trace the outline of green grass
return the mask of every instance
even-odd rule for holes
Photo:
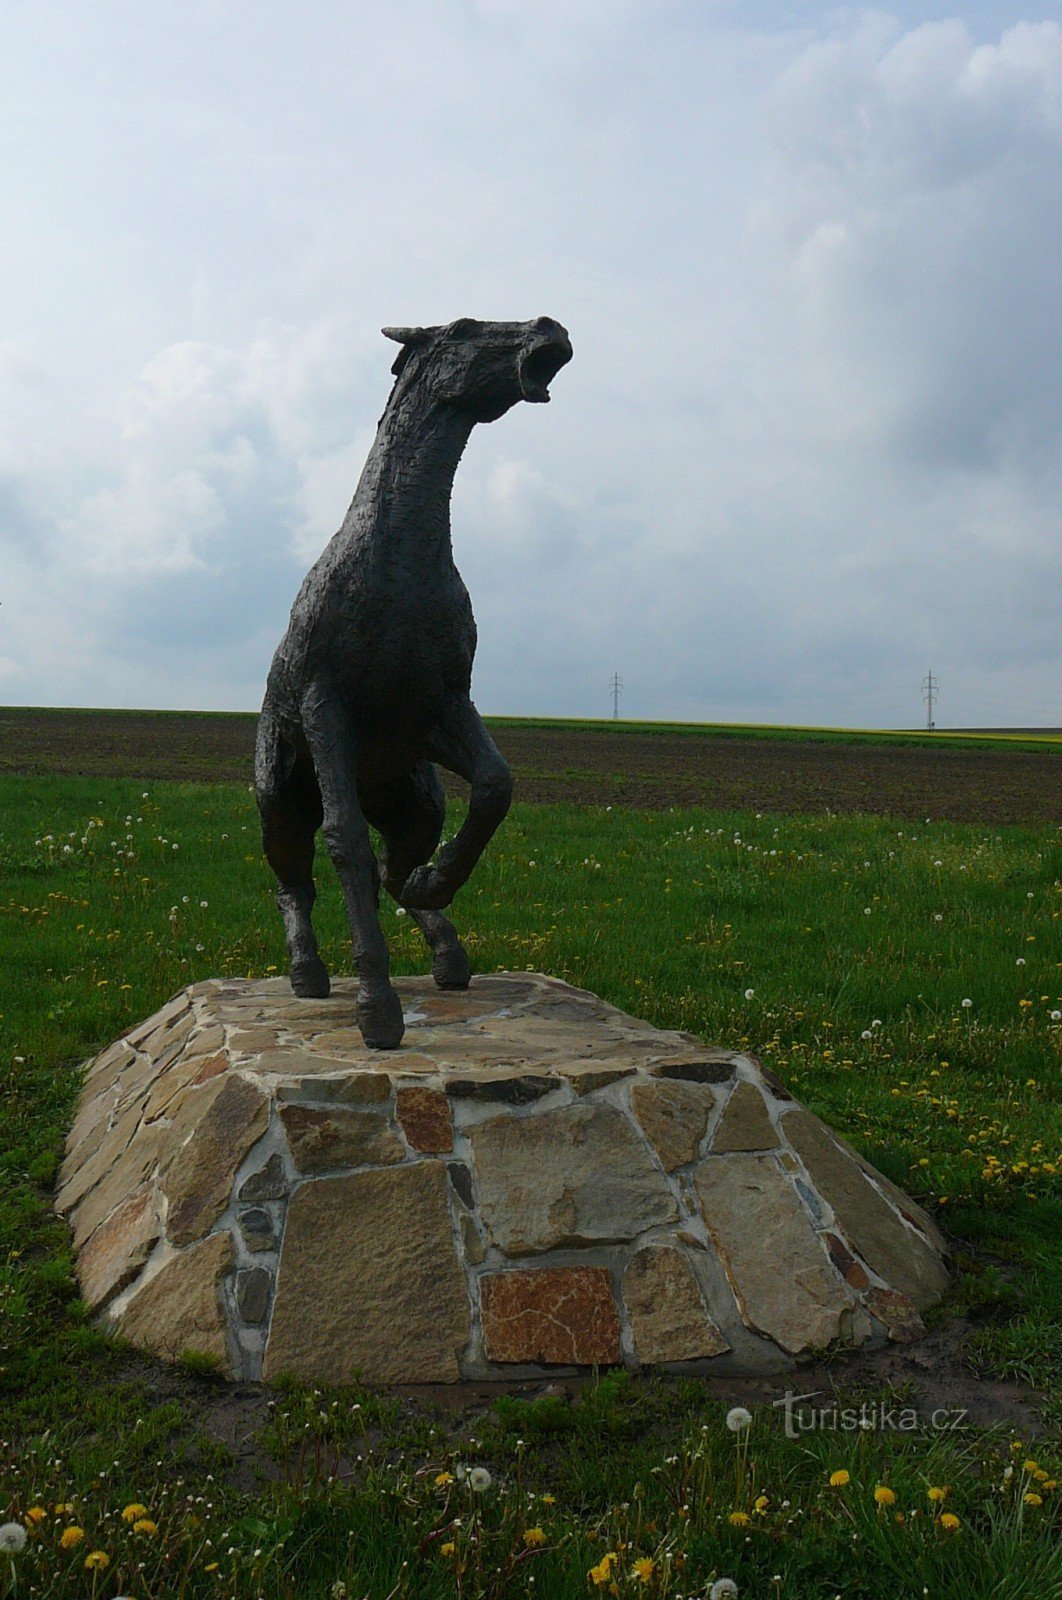
[[[50,1213],[50,1189],[78,1093],[78,1064],[189,981],[215,973],[259,975],[283,963],[281,929],[246,787],[0,779],[0,961],[9,977],[0,1006],[3,1137],[0,1153],[0,1521],[45,1506],[16,1569],[43,1596],[327,1596],[342,1581],[350,1596],[586,1595],[589,1571],[613,1548],[619,1593],[702,1594],[712,1576],[735,1576],[745,1595],[998,1596],[1062,1594],[1054,1491],[1036,1508],[1029,1473],[1006,1478],[996,1438],[844,1434],[785,1440],[768,1408],[758,1408],[743,1466],[720,1405],[699,1385],[611,1376],[579,1404],[510,1402],[453,1429],[372,1394],[282,1394],[259,1443],[280,1481],[255,1493],[226,1482],[226,1454],[196,1420],[225,1391],[210,1375],[185,1373],[186,1392],[164,1402],[82,1315],[64,1227]],[[984,1372],[1035,1384],[1048,1422],[1059,1421],[1062,1389],[1062,1225],[1058,928],[1062,871],[1058,829],[898,824],[887,819],[517,807],[454,912],[478,968],[545,968],[657,1023],[757,1051],[809,1103],[967,1242],[956,1299],[978,1314],[964,1357]],[[318,919],[326,960],[348,971],[349,947],[332,870],[322,862]],[[425,970],[410,920],[384,912],[396,970]],[[457,1462],[485,1461],[497,1481],[488,1495],[434,1481]],[[929,1483],[945,1483],[962,1529],[949,1536],[924,1497]],[[117,1513],[131,1500],[146,1503],[159,1532],[134,1534]],[[894,1484],[904,1523],[877,1508],[873,1487]],[[55,1541],[73,1518],[87,1539],[61,1554]],[[636,1557],[656,1561],[651,1586],[630,1575]],[[89,1546],[110,1554],[111,1568],[85,1572]],[[838,1496],[826,1478],[843,1467],[853,1482]],[[525,1544],[526,1529],[541,1526],[547,1544]]]

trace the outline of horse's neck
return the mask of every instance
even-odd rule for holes
[[[449,508],[453,478],[475,421],[454,407],[431,402],[415,390],[403,392],[399,385],[383,415],[352,506],[352,533],[364,550],[367,542],[387,565],[403,565],[408,555],[411,573],[421,572],[430,560],[452,561]]]

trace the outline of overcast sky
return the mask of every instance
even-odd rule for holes
[[[569,327],[576,355],[554,382],[551,407],[522,406],[473,434],[454,487],[454,549],[480,625],[473,694],[485,713],[609,715],[609,675],[621,672],[627,717],[917,726],[923,674],[938,675],[940,725],[1062,725],[1062,31],[1045,0],[924,0],[873,10],[797,0],[55,0],[5,0],[0,13],[0,700],[9,703],[254,709],[301,576],[343,519],[391,381],[382,324],[550,315]]]

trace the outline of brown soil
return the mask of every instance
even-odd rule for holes
[[[1062,821],[1062,752],[810,740],[612,731],[595,728],[535,728],[503,724],[494,729],[496,740],[515,770],[517,799],[534,803],[610,804],[653,809],[691,805],[783,813],[873,813],[908,818],[1010,824]],[[0,708],[0,773],[130,777],[139,780],[250,781],[256,717],[246,714],[153,713]]]
[[[851,1428],[840,1416],[841,1407],[857,1412],[873,1429],[928,1433],[1000,1427],[1031,1441],[1041,1432],[1041,1396],[1025,1384],[976,1377],[963,1360],[963,1345],[971,1327],[963,1318],[953,1318],[914,1345],[897,1345],[801,1367],[788,1375],[771,1378],[703,1378],[704,1395],[723,1404],[776,1409],[779,1432],[785,1427],[784,1396],[806,1397],[800,1410],[807,1426],[811,1411],[818,1412],[820,1430]],[[142,1384],[155,1404],[178,1400],[184,1416],[180,1432],[187,1437],[202,1432],[230,1453],[229,1482],[245,1492],[282,1475],[282,1465],[266,1455],[256,1437],[269,1419],[269,1403],[277,1394],[261,1383],[235,1383],[192,1375],[167,1364],[131,1353],[121,1379]],[[448,1428],[454,1446],[477,1431],[477,1420],[487,1414],[501,1393],[531,1399],[550,1394],[575,1400],[591,1378],[562,1376],[525,1382],[406,1386],[391,1391],[400,1397],[409,1416],[430,1415]],[[355,1464],[343,1461],[339,1470],[356,1472]]]

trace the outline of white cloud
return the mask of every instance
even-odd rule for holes
[[[12,113],[0,134],[10,193],[0,232],[10,276],[9,323],[0,346],[0,541],[6,553],[0,652],[22,674],[18,694],[47,701],[253,705],[302,572],[343,518],[390,384],[382,323],[550,313],[571,327],[576,359],[557,377],[551,409],[523,407],[473,437],[455,486],[455,550],[481,624],[476,696],[488,710],[602,712],[612,669],[624,673],[629,714],[869,722],[914,721],[921,675],[931,664],[944,683],[941,721],[1057,722],[1058,657],[1048,608],[1062,518],[1062,209],[1062,30],[998,0],[964,22],[773,5],[477,0],[447,9],[419,0],[298,8],[288,0],[149,9],[111,0],[90,15],[66,0],[46,14],[16,0],[0,22],[0,60]]]

